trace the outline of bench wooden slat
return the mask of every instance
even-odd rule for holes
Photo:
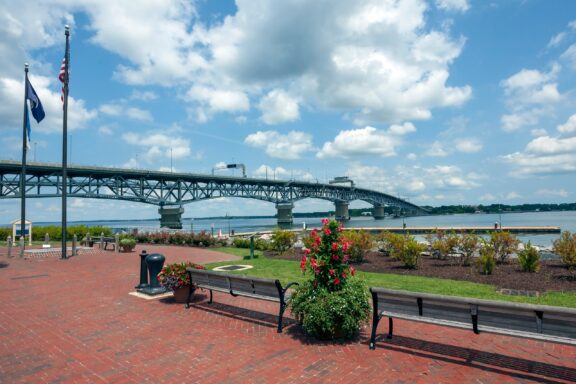
[[[374,304],[372,334],[369,347],[374,350],[375,344],[376,328],[380,319],[384,316],[389,318],[389,333],[388,337],[392,337],[392,319],[397,318],[435,324],[487,332],[516,336],[576,345],[576,309],[570,308],[507,302],[459,297],[413,292],[393,290],[373,287],[371,291]]]
[[[242,296],[257,299],[278,302],[280,306],[278,320],[278,333],[282,332],[282,319],[284,311],[286,307],[286,300],[288,296],[287,288],[283,288],[278,280],[260,278],[238,275],[227,274],[220,272],[187,268],[188,273],[193,287],[203,288],[210,290],[210,298],[209,303],[212,303],[212,291],[226,292],[235,296]],[[191,299],[195,289],[193,288],[189,295],[186,306],[189,308]],[[290,283],[288,287],[297,283]]]

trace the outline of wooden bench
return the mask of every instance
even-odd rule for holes
[[[99,246],[105,250],[107,249],[108,245],[111,245],[114,250],[115,250],[116,245],[116,241],[115,237],[92,237],[91,240],[92,241],[101,245]]]
[[[546,341],[576,345],[576,309],[570,308],[487,300],[403,291],[372,287],[370,290],[373,302],[373,314],[372,331],[370,341],[370,349],[375,349],[375,343],[377,327],[381,318],[385,316],[389,318],[388,339],[393,336],[393,318],[410,320],[433,324],[469,329],[476,333],[487,332],[519,337],[523,337]]]
[[[189,293],[187,300],[186,307],[189,308],[195,290],[199,288],[209,290],[210,294],[209,304],[213,302],[213,291],[228,293],[234,296],[242,296],[251,298],[278,302],[280,306],[279,310],[278,325],[277,332],[282,333],[282,321],[288,295],[287,291],[291,286],[299,284],[294,282],[289,283],[284,289],[279,280],[267,279],[246,276],[226,274],[219,272],[191,268],[187,268],[192,288]]]

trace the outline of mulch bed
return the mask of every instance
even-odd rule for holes
[[[518,291],[513,294],[535,294],[550,291],[576,291],[576,271],[569,271],[560,261],[552,260],[542,261],[540,271],[536,273],[522,272],[517,260],[513,259],[507,264],[497,265],[492,275],[484,275],[480,273],[477,266],[460,266],[456,260],[441,260],[421,256],[418,269],[412,270],[405,268],[401,262],[392,259],[379,252],[370,252],[361,263],[354,265],[360,271],[408,275],[423,276],[465,281],[493,285],[500,289]],[[299,252],[291,252],[281,255],[266,250],[265,255],[270,258],[278,258],[290,260],[300,260],[301,256]]]

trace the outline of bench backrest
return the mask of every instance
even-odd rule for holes
[[[239,275],[232,275],[214,271],[193,269],[189,268],[187,269],[191,275],[192,281],[200,286],[219,288],[239,293],[245,293],[262,296],[279,298],[280,294],[278,289],[279,281],[272,279],[265,279]]]
[[[421,293],[391,290],[380,288],[371,288],[372,295],[376,295],[379,312],[389,312],[412,316],[421,316],[434,319],[472,324],[472,315],[477,314],[478,327],[486,329],[494,328],[572,338],[576,339],[576,309],[568,308],[506,302]]]

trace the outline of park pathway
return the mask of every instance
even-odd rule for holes
[[[213,305],[207,304],[205,295],[199,294],[192,308],[188,309],[169,298],[146,300],[130,295],[139,278],[139,253],[115,253],[111,251],[99,251],[63,260],[51,257],[28,260],[0,257],[0,383],[7,383],[305,383],[507,383],[526,382],[559,383],[576,382],[576,347],[487,334],[476,335],[466,331],[400,321],[395,324],[396,335],[391,341],[380,337],[375,352],[368,349],[368,328],[355,340],[347,343],[319,342],[304,335],[289,314],[283,334],[276,334],[276,304],[215,293]],[[199,263],[233,260],[237,257],[202,249],[164,246],[145,246],[148,253],[158,252],[167,256],[167,262],[189,260]],[[382,322],[378,332],[384,334],[387,322]]]

